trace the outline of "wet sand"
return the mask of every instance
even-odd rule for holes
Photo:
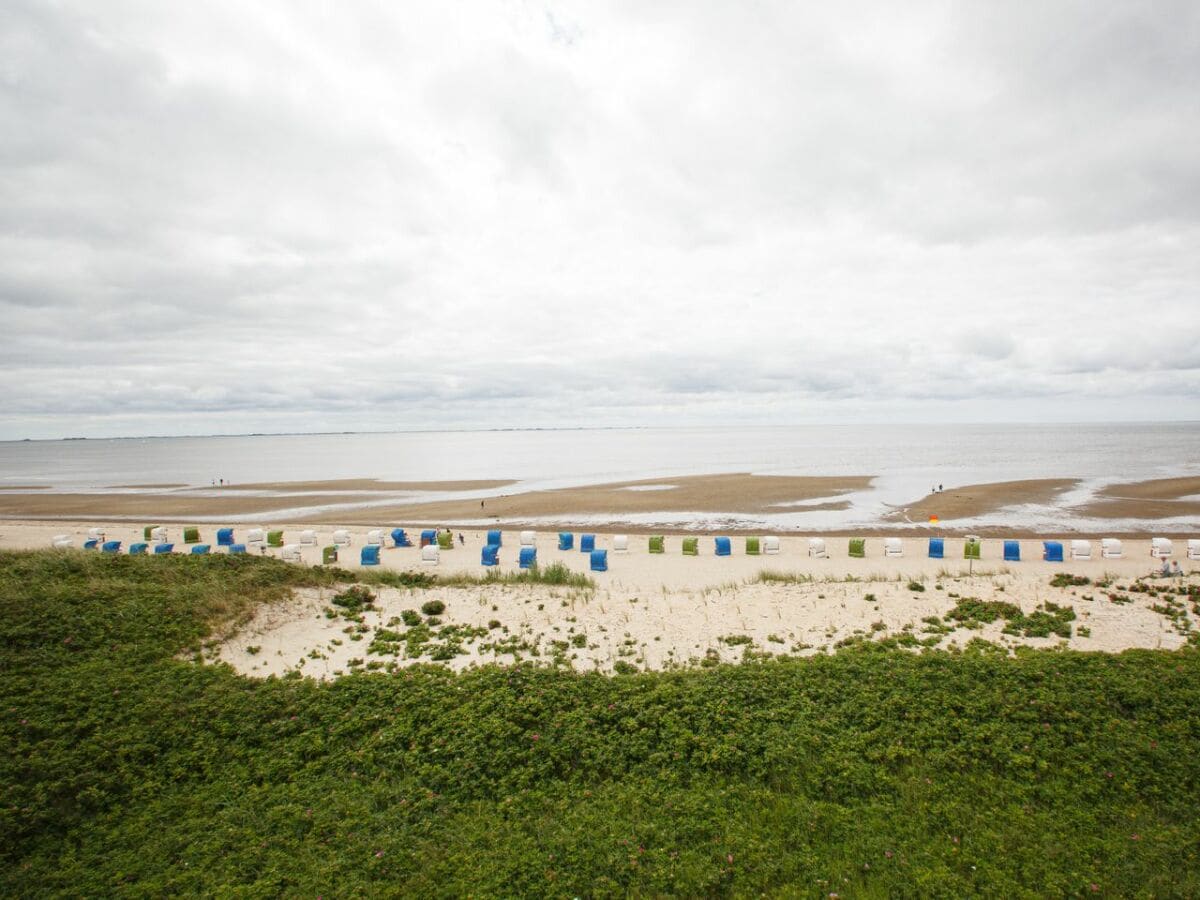
[[[285,482],[272,482],[226,485],[241,490],[321,492],[333,491],[386,492],[464,492],[499,489],[514,484],[513,480],[410,481],[403,482],[383,481],[375,479],[342,479],[336,480]]]
[[[1083,507],[1081,511],[1090,517],[1119,519],[1136,517],[1155,518],[1173,518],[1187,516],[1200,516],[1200,477],[1182,477],[1123,484],[1110,485],[1099,492],[1099,499]]]
[[[931,516],[937,516],[940,521],[974,518],[993,513],[1006,507],[1030,504],[1050,504],[1060,495],[1079,484],[1079,479],[1037,479],[962,486],[933,493],[909,505],[898,509],[888,517],[888,521],[918,523],[928,522]]]

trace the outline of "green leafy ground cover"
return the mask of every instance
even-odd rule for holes
[[[916,653],[864,645],[838,654],[612,677],[525,666],[452,673],[434,666],[352,675],[327,684],[295,677],[257,681],[193,659],[215,622],[230,621],[300,585],[333,585],[347,576],[250,557],[124,557],[42,552],[0,555],[0,889],[5,896],[157,896],[186,893],[250,896],[576,896],[655,895],[912,896],[1199,896],[1200,656],[1197,651],[1100,654],[977,651]]]

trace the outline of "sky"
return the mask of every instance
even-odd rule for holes
[[[0,439],[298,431],[772,423],[1198,420],[1200,411],[1200,3],[1182,2],[727,2],[447,3],[157,2],[0,0]]]

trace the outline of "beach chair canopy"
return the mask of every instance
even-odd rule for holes
[[[759,555],[761,550],[760,538],[756,537],[745,537],[745,551],[746,555]]]
[[[716,537],[714,540],[714,554],[717,556],[731,556],[731,539],[728,537]]]
[[[366,534],[365,543],[369,545],[374,545],[383,546],[385,538],[384,537],[384,531],[381,529],[371,529]]]
[[[699,542],[697,537],[687,537],[682,540],[682,551],[683,555],[698,556],[698,548]]]
[[[147,542],[156,539],[155,530],[160,526],[148,525],[143,527],[143,540]]]
[[[648,549],[650,554],[661,554],[665,552],[665,537],[660,534],[655,536],[650,536],[648,542]]]
[[[593,549],[590,553],[590,571],[603,572],[607,571],[607,551],[603,549]]]
[[[1101,540],[1101,557],[1108,559],[1119,559],[1123,557],[1123,550],[1122,543],[1119,539],[1109,538],[1105,538]]]
[[[103,542],[105,539],[105,531],[101,528],[93,527],[88,530],[87,537],[88,540],[94,540],[98,542]]]
[[[613,550],[616,552],[628,552],[628,535],[615,535],[613,538]]]
[[[300,544],[286,544],[281,550],[281,557],[284,561],[297,562],[302,562],[302,549]]]
[[[322,553],[322,564],[328,565],[338,562],[338,547],[335,545],[330,545],[323,548]]]
[[[453,534],[449,531],[443,531],[438,533],[437,542],[440,549],[445,550],[449,550],[453,549]]]
[[[434,529],[425,529],[421,531],[420,543],[422,547],[433,544],[437,544],[437,531]]]
[[[865,558],[865,538],[853,538],[849,540],[848,555],[853,558]]]
[[[1064,558],[1063,555],[1063,546],[1061,542],[1057,541],[1043,541],[1043,557],[1044,561],[1062,562]]]
[[[136,542],[129,545],[129,555],[143,555],[147,553],[149,546],[149,544],[145,542]]]
[[[159,543],[154,546],[153,551],[154,555],[163,554],[169,554],[173,552],[174,543]]]
[[[200,542],[200,533],[198,527],[185,527],[183,531],[183,539],[185,544],[192,544]]]
[[[83,549],[88,550],[97,550],[100,544],[99,540],[90,538],[83,542]]]
[[[405,529],[401,528],[394,528],[391,532],[391,537],[393,542],[393,546],[397,548],[407,547],[411,547],[411,542],[408,538]]]
[[[227,550],[228,554],[237,555],[245,554],[247,550],[245,543],[234,543],[229,546]]]
[[[1003,546],[1003,557],[1004,561],[1020,561],[1020,545],[1018,540],[1005,540]]]
[[[484,566],[495,566],[499,564],[498,556],[500,547],[496,544],[489,543],[483,546],[481,554],[481,564]]]
[[[272,530],[267,532],[267,543],[269,547],[276,548],[282,548],[284,545],[284,532],[281,530]]]
[[[1090,560],[1092,557],[1092,549],[1091,542],[1087,540],[1071,540],[1071,555],[1074,560]]]
[[[768,536],[763,539],[763,549],[766,554],[780,554],[780,539],[776,536]]]
[[[826,544],[824,538],[814,538],[808,539],[808,553],[810,557],[826,557],[827,553]]]
[[[529,530],[520,531],[519,541],[521,546],[535,546],[536,542],[536,532]]]
[[[1151,555],[1157,558],[1166,558],[1171,556],[1173,552],[1173,546],[1171,540],[1161,537],[1154,537],[1151,541]]]
[[[536,565],[537,552],[535,547],[527,546],[520,548],[519,555],[519,567],[522,569],[528,569]]]
[[[228,546],[234,543],[234,532],[233,528],[226,527],[217,530],[217,542],[218,546]]]
[[[158,543],[166,543],[168,539],[167,528],[164,526],[156,526],[151,529],[150,535],[152,540]]]
[[[964,559],[981,560],[981,541],[976,538],[968,537],[964,543]]]
[[[351,535],[349,531],[345,529],[338,529],[333,532],[332,539],[335,546],[349,546],[352,541]]]
[[[1190,560],[1200,560],[1200,539],[1189,539],[1187,543],[1187,558]]]
[[[365,566],[371,566],[378,565],[380,561],[380,544],[369,544],[362,547],[360,551],[360,565]]]
[[[930,538],[928,546],[928,558],[940,559],[944,558],[944,538]]]
[[[248,546],[263,546],[266,542],[266,532],[260,528],[252,528],[247,531],[245,542]]]
[[[580,537],[580,541],[579,548],[581,552],[588,553],[592,552],[595,548],[595,534],[582,534]]]
[[[488,530],[486,538],[486,544],[498,547],[502,546],[502,531],[497,529],[498,530]]]
[[[300,531],[299,542],[302,546],[317,546],[318,542],[316,530],[308,529]]]
[[[572,532],[560,532],[558,536],[558,550],[572,550],[574,545],[574,537]]]
[[[210,545],[202,543],[200,544],[196,544],[191,547],[191,555],[207,555],[210,551]]]
[[[119,553],[122,541],[117,540],[110,541],[105,541],[101,546],[101,551],[105,553]]]
[[[440,552],[439,547],[435,544],[427,544],[421,548],[421,560],[423,564],[437,565],[439,561]]]
[[[884,557],[901,557],[903,554],[903,547],[902,540],[897,537],[888,537],[883,540]]]

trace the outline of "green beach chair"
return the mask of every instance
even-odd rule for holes
[[[649,553],[654,554],[663,554],[665,551],[665,539],[663,535],[649,537]]]
[[[447,530],[443,532],[439,532],[437,540],[439,548],[442,550],[450,550],[454,548],[453,539],[453,534]]]
[[[760,537],[747,537],[745,540],[745,549],[746,555],[760,555]]]
[[[149,525],[144,527],[143,532],[143,540],[147,542],[153,539],[153,530],[159,526]]]
[[[198,544],[200,541],[200,533],[198,527],[186,527],[183,531],[183,540],[185,544]]]
[[[865,558],[865,539],[861,538],[857,538],[849,540],[849,556],[853,558]]]
[[[281,548],[284,544],[284,533],[281,529],[267,532],[267,545],[273,548]]]
[[[698,556],[698,538],[692,537],[688,538],[684,538],[682,542],[682,551],[683,555]]]
[[[977,540],[967,540],[964,544],[964,559],[981,560],[981,541]]]
[[[322,564],[327,565],[338,563],[338,548],[333,545],[323,547],[322,554]]]

